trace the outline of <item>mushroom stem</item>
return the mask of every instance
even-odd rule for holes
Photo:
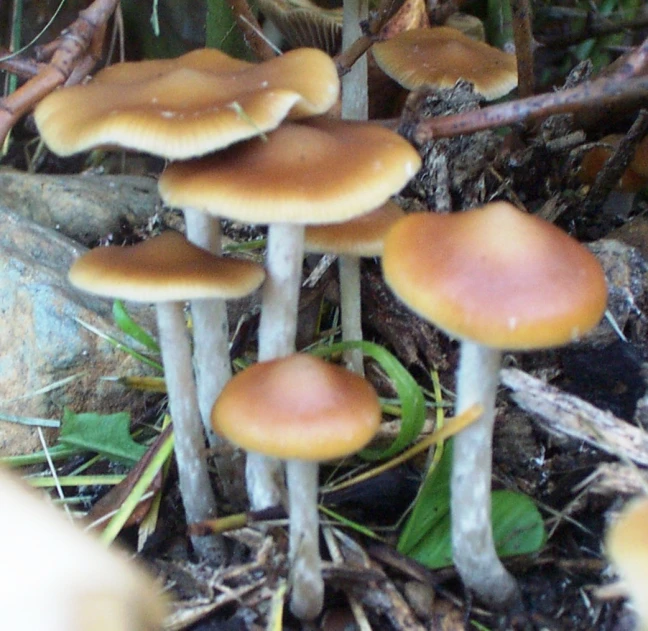
[[[290,607],[293,614],[298,618],[304,620],[313,620],[321,611],[323,606],[324,586],[321,570],[321,560],[319,548],[318,479],[318,463],[299,460],[287,460],[286,470],[289,493],[289,555],[291,567],[291,581],[292,591]]]
[[[362,341],[361,286],[360,258],[352,255],[340,255],[338,259],[340,290],[340,300],[342,331],[342,341]],[[344,352],[344,358],[347,368],[360,376],[364,376],[363,354],[360,349],[352,349]]]
[[[480,404],[484,410],[482,417],[454,437],[451,488],[452,541],[454,563],[465,586],[474,592],[481,601],[495,609],[502,609],[509,606],[519,598],[518,586],[513,576],[509,574],[497,556],[492,534],[491,511],[491,500],[492,436],[495,417],[495,401],[501,361],[501,352],[469,341],[462,341],[461,354],[457,377],[457,414],[474,404]]]
[[[193,319],[194,359],[200,414],[209,445],[213,447],[222,443],[221,439],[212,431],[210,418],[212,405],[231,376],[231,366],[229,358],[228,320],[225,299],[204,299],[191,301],[191,310]],[[187,239],[196,245],[218,256],[222,255],[220,220],[193,209],[186,209],[184,213],[185,217]]]
[[[364,54],[355,62],[348,73],[342,76],[342,97],[341,114],[343,119],[368,120],[368,71],[367,54]],[[343,0],[343,17],[342,50],[347,50],[358,39],[363,35],[361,23],[368,19],[368,0]]]
[[[267,277],[263,287],[261,316],[259,328],[259,361],[267,361],[289,355],[295,351],[298,305],[304,245],[304,226],[283,223],[269,225],[266,264]],[[280,503],[282,498],[281,477],[281,462],[277,459],[250,452],[246,465],[246,482],[252,510],[261,510]]]
[[[197,396],[193,376],[190,341],[185,321],[182,302],[160,302],[157,306],[158,331],[169,400],[169,406],[174,428],[175,444],[174,450],[177,464],[180,490],[187,521],[191,523],[215,518],[217,513],[215,500],[204,455],[204,436],[200,418]],[[192,537],[192,544],[201,557],[220,563],[225,561],[224,541],[215,537]]]

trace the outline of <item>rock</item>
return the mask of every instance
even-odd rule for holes
[[[77,412],[89,411],[108,412],[128,410],[135,416],[141,409],[145,398],[139,393],[129,392],[109,382],[100,380],[101,376],[145,374],[151,370],[75,322],[76,317],[111,335],[123,340],[124,335],[114,327],[111,311],[112,302],[78,292],[67,283],[67,272],[71,262],[86,249],[53,230],[39,225],[14,213],[0,210],[3,230],[0,234],[0,311],[4,319],[0,331],[0,374],[0,413],[13,415],[60,419],[65,405]],[[41,448],[35,429],[0,420],[0,455],[11,455]],[[129,307],[131,315],[149,329],[153,328],[154,316],[151,308]],[[31,396],[36,392],[72,375],[78,375],[72,382],[47,392]]]
[[[112,233],[121,232],[125,226],[146,225],[147,221],[157,212],[160,203],[155,179],[146,177],[97,175],[41,175],[8,170],[0,170],[0,188],[2,195],[0,202],[0,210],[14,212],[43,226],[58,230],[63,234],[87,246]]]

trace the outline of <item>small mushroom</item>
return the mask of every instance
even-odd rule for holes
[[[360,257],[378,257],[382,255],[384,238],[389,228],[405,214],[396,203],[389,201],[376,210],[346,222],[313,226],[307,226],[305,233],[305,248],[307,252],[338,254],[342,339],[346,341],[359,341],[363,339],[362,326]],[[364,375],[363,356],[361,351],[355,349],[345,354],[345,360],[348,368],[357,374]]]
[[[311,620],[321,613],[324,590],[319,549],[319,520],[317,504],[319,462],[348,456],[363,448],[377,432],[381,417],[380,403],[375,390],[366,380],[340,367],[308,355],[294,354],[283,358],[255,364],[236,375],[224,388],[213,409],[212,422],[216,431],[246,450],[286,460],[289,498],[291,582],[292,586],[291,609],[298,618]]]
[[[478,209],[452,214],[422,213],[411,214],[396,223],[386,238],[382,262],[386,281],[398,297],[415,312],[461,342],[461,353],[457,376],[457,414],[474,404],[483,405],[484,413],[473,425],[456,435],[454,442],[451,490],[452,537],[454,562],[465,585],[476,593],[480,600],[499,610],[512,604],[519,596],[516,582],[497,557],[492,536],[490,495],[492,430],[495,418],[495,404],[502,350],[528,350],[560,346],[579,339],[599,322],[605,310],[607,295],[605,276],[597,260],[587,249],[556,227],[505,202],[495,202]]]
[[[517,65],[515,56],[504,52],[487,44],[470,38],[454,28],[444,27],[431,27],[404,31],[385,41],[375,43],[371,50],[378,65],[386,74],[408,90],[417,90],[425,87],[436,88],[452,88],[459,79],[473,83],[476,92],[488,100],[493,100],[505,95],[517,86]]]
[[[605,550],[607,555],[620,574],[623,584],[637,613],[639,621],[638,628],[644,630],[648,628],[648,497],[639,497],[628,502],[606,533],[605,540]]]
[[[208,474],[204,453],[205,441],[193,375],[190,341],[183,312],[184,301],[214,298],[232,298],[245,296],[260,286],[265,276],[263,268],[251,262],[217,257],[191,244],[179,233],[167,232],[159,236],[130,247],[111,246],[94,249],[79,258],[70,269],[69,280],[74,286],[94,294],[139,302],[155,302],[157,307],[158,331],[175,437],[175,450],[181,494],[188,523],[210,519],[216,516],[216,504]],[[214,543],[197,537],[192,540],[195,547],[205,555],[210,553],[208,548]]]

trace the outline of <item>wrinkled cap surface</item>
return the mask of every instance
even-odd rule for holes
[[[397,296],[414,311],[452,336],[496,348],[516,350],[558,346],[574,341],[593,328],[600,320],[606,308],[607,292],[605,277],[601,267],[591,252],[558,228],[505,202],[495,202],[478,209],[450,214],[414,213],[397,222],[387,235],[382,261],[386,281]]]
[[[283,459],[322,461],[347,456],[363,448],[377,432],[381,418],[380,401],[371,384],[363,378],[340,367],[309,355],[295,354],[284,358],[252,365],[232,378],[224,388],[212,410],[213,430],[244,449]]]
[[[113,146],[146,152],[170,159],[184,159],[202,155],[275,128],[287,117],[300,118],[324,113],[336,102],[339,92],[339,81],[335,65],[328,55],[316,49],[297,49],[263,63],[254,64],[232,58],[214,49],[200,49],[175,59],[122,63],[103,70],[89,83],[58,90],[46,97],[35,109],[36,123],[45,143],[56,153],[64,156],[102,146]]]
[[[265,270],[259,265],[249,261],[218,257],[190,243],[180,233],[169,231],[133,246],[124,247],[114,246],[95,248],[77,259],[70,269],[69,280],[74,286],[94,294],[139,302],[177,301],[204,298],[237,298],[250,294],[261,285],[265,278]]]
[[[394,202],[389,201],[377,209],[346,222],[313,226],[308,226],[305,231],[305,251],[313,253],[326,253],[364,257],[382,256],[384,239],[388,231],[395,222],[404,216],[403,210]]]
[[[517,87],[517,63],[515,57],[489,45],[472,39],[455,29],[447,27],[405,30],[386,41],[375,43],[372,48],[374,58],[382,71],[408,90],[416,90],[424,87],[439,88],[452,88],[459,79],[472,83],[476,91],[488,100],[499,98]]]
[[[267,140],[255,139],[204,158],[171,164],[160,177],[159,190],[164,203],[179,208],[190,208],[235,220],[253,223],[289,222],[299,224],[333,223],[348,220],[378,207],[403,188],[420,167],[421,161],[417,151],[399,135],[378,125],[321,118],[302,123],[287,123],[268,135]]]

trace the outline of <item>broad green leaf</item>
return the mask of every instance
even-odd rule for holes
[[[327,346],[314,347],[310,352],[318,356],[327,356],[350,349],[357,348],[362,350],[363,354],[372,358],[378,362],[393,382],[401,402],[402,412],[401,427],[399,433],[390,446],[384,449],[364,449],[359,455],[367,460],[388,459],[409,445],[420,433],[425,421],[425,401],[421,389],[413,378],[396,357],[380,346],[371,342],[361,341],[358,342],[342,342]]]
[[[512,491],[502,490],[492,492],[492,513],[493,535],[498,555],[502,557],[534,553],[541,549],[546,539],[543,520],[536,506],[528,496]],[[452,565],[450,517],[449,512],[437,522],[407,555],[432,569],[436,569]]]
[[[134,321],[126,309],[122,300],[115,300],[113,303],[113,315],[116,325],[127,335],[140,343],[149,350],[156,353],[160,351],[159,346],[153,337],[142,327]]]
[[[449,440],[445,444],[442,458],[423,483],[418,495],[413,509],[399,538],[397,549],[403,554],[408,555],[426,535],[438,522],[449,514],[450,506],[450,489],[449,485],[452,461],[452,447],[453,441]]]
[[[131,464],[139,460],[146,451],[146,447],[135,442],[130,435],[130,415],[126,412],[104,415],[93,413],[87,413],[77,414],[66,408],[64,412],[59,438],[59,442],[65,446],[96,452],[109,459]]]

